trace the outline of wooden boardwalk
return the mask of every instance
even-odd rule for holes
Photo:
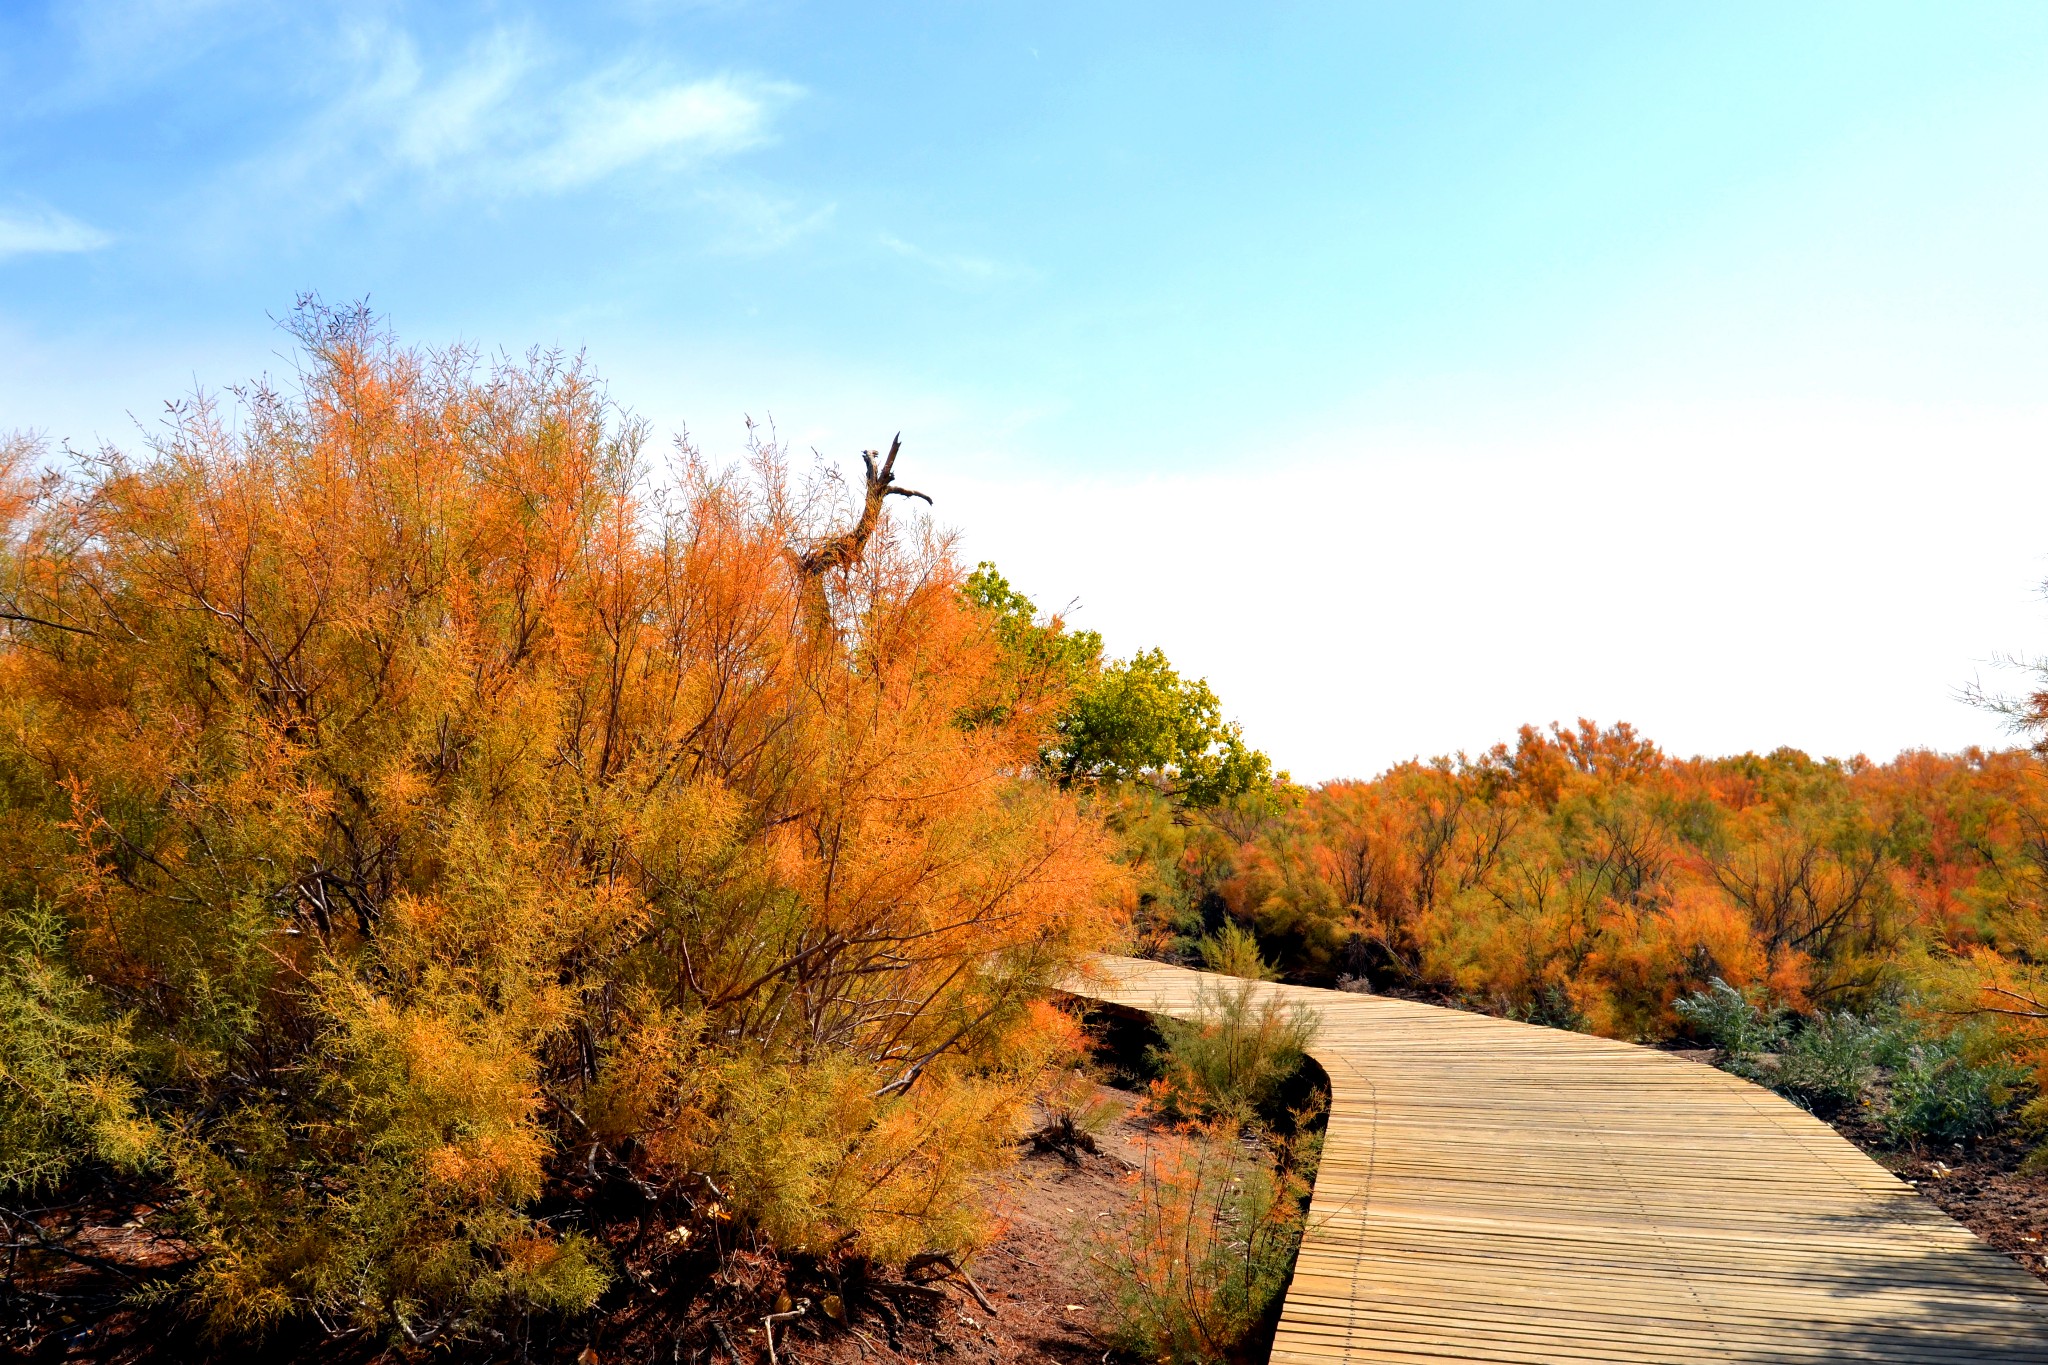
[[[1300,1257],[1279,1325],[1273,1362],[1617,1362],[2048,1362],[2048,1289],[1811,1116],[1761,1087],[1675,1056],[1612,1041],[1408,1002],[1298,987],[1264,986],[1317,1012],[1321,1031],[1311,1051],[1331,1079],[1333,1109]],[[1207,974],[1132,959],[1107,957],[1074,994],[1172,1016],[1189,1014]]]

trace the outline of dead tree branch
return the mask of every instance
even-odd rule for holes
[[[859,562],[876,527],[886,498],[891,495],[923,499],[929,505],[933,501],[927,494],[895,485],[893,472],[901,441],[899,432],[892,442],[886,459],[878,466],[878,452],[871,450],[861,452],[865,468],[865,486],[862,510],[854,526],[845,533],[822,540],[798,557],[798,565],[806,576],[819,577],[832,570],[844,570]]]

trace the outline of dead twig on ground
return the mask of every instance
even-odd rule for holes
[[[965,1287],[982,1309],[993,1317],[1000,1316],[999,1310],[987,1297],[969,1273],[947,1253],[927,1252],[912,1258],[906,1265],[904,1274],[908,1276],[927,1269],[943,1268],[946,1278],[956,1279]]]
[[[1034,1151],[1052,1153],[1061,1157],[1068,1165],[1078,1167],[1080,1163],[1079,1153],[1099,1154],[1100,1148],[1094,1136],[1077,1125],[1072,1114],[1062,1114],[1025,1138]]]
[[[786,1311],[768,1314],[763,1320],[766,1345],[770,1365],[778,1365],[774,1341],[776,1325],[804,1316],[810,1301],[804,1298],[796,1301],[792,1308]]]

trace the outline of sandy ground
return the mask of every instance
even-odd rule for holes
[[[944,1285],[948,1298],[920,1321],[902,1323],[892,1344],[866,1322],[858,1323],[867,1339],[828,1326],[793,1333],[779,1357],[807,1365],[930,1365],[934,1361],[998,1365],[1024,1365],[1029,1362],[1100,1363],[1109,1349],[1096,1333],[1102,1307],[1087,1270],[1085,1245],[1089,1228],[1116,1219],[1135,1196],[1134,1174],[1154,1129],[1130,1112],[1135,1096],[1103,1087],[1098,1094],[1125,1111],[1097,1135],[1099,1154],[1078,1153],[1071,1162],[1053,1153],[1027,1153],[990,1191],[999,1220],[999,1235],[971,1262],[970,1273],[997,1312],[989,1315],[960,1286]]]

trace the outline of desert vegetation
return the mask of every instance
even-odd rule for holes
[[[1253,981],[1266,973],[1254,954],[1246,978],[1225,978],[1200,993],[1191,1018],[1156,1020],[1159,1041],[1144,1051],[1145,1109],[1162,1123],[1162,1136],[1147,1147],[1135,1175],[1136,1203],[1126,1219],[1094,1231],[1084,1248],[1108,1309],[1105,1331],[1110,1343],[1141,1359],[1200,1365],[1241,1358],[1272,1325],[1302,1235],[1321,1145],[1328,1090],[1303,1068],[1317,1025],[1311,1013],[1258,995]]]
[[[1089,1251],[1110,1308],[1109,1342],[1138,1359],[1206,1365],[1239,1357],[1275,1308],[1290,1275],[1302,1231],[1308,1181],[1313,1175],[1292,1165],[1284,1151],[1278,1161],[1230,1125],[1212,1125],[1148,1148],[1137,1176],[1138,1198],[1128,1221],[1097,1234]]]
[[[1717,1046],[1724,1061],[1825,1112],[1876,1102],[1895,1141],[1948,1140],[2048,1119],[2039,1097],[2048,1069],[2042,969],[2048,936],[2048,767],[2034,751],[1908,753],[1890,762],[1817,760],[1792,750],[1715,759],[1674,759],[1626,725],[1603,728],[1582,720],[1468,756],[1404,764],[1371,781],[1251,788],[1196,815],[1127,789],[1114,818],[1139,887],[1135,931],[1152,955],[1200,966],[1236,925],[1296,981],[1417,995],[1525,1020],[1649,1042],[1696,1040]]]
[[[1834,1118],[1861,1106],[1868,1120],[1894,1142],[1947,1147],[1985,1137],[2001,1128],[2032,1089],[2028,1075],[2009,1058],[1996,1031],[1980,1022],[1958,1023],[1927,1011],[1908,1013],[1894,994],[1880,998],[1864,1012],[1823,1011],[1802,1017],[1775,1007],[1757,993],[1743,993],[1719,979],[1677,1003],[1678,1014],[1716,1048],[1716,1064],[1774,1089],[1824,1117]]]
[[[1831,761],[1791,751],[1679,760],[1624,725],[1524,728],[1515,744],[1306,788],[1273,771],[1209,689],[1153,649],[1119,660],[902,508],[926,496],[897,482],[898,449],[866,453],[859,483],[795,470],[766,430],[738,468],[716,468],[685,443],[663,457],[579,362],[541,353],[506,361],[402,347],[363,312],[306,305],[292,317],[297,374],[178,406],[145,453],[72,453],[20,436],[0,447],[0,1215],[8,1344],[57,1350],[113,1313],[193,1326],[208,1350],[575,1358],[585,1324],[739,1361],[727,1319],[846,1334],[932,1300],[935,1274],[994,1311],[967,1267],[995,1230],[988,1181],[1030,1147],[1074,1159],[1106,1120],[1080,1031],[1053,988],[1096,950],[1137,951],[1214,971],[1197,1018],[1163,1024],[1144,1064],[1147,1110],[1167,1133],[1135,1171],[1134,1213],[1076,1249],[1110,1309],[1099,1344],[1147,1359],[1211,1362],[1252,1351],[1288,1277],[1316,1162],[1318,1115],[1301,1084],[1311,1022],[1258,996],[1260,979],[1392,991],[1611,1037],[1712,1046],[1717,1063],[1899,1147],[1967,1144],[2048,1122],[2048,766],[2031,750]],[[2048,734],[2048,693],[1993,702],[2034,737]]]
[[[61,467],[32,441],[6,448],[0,611],[0,1187],[16,1270],[95,1260],[79,1239],[108,1218],[161,1233],[176,1264],[116,1289],[174,1303],[228,1343],[291,1330],[379,1346],[509,1348],[648,1282],[699,1294],[736,1248],[840,1266],[966,1255],[988,1231],[974,1182],[1010,1156],[1019,1107],[1062,1037],[1046,988],[1117,931],[1125,876],[1076,785],[1034,780],[1075,679],[1020,650],[937,535],[888,519],[896,455],[870,457],[863,487],[797,481],[765,438],[744,470],[715,471],[685,448],[657,482],[638,425],[616,412],[581,365],[548,355],[495,364],[397,346],[362,312],[304,309],[294,322],[303,365],[294,383],[183,406],[143,459],[102,452]],[[32,1320],[56,1303],[16,1272],[9,1309]]]

